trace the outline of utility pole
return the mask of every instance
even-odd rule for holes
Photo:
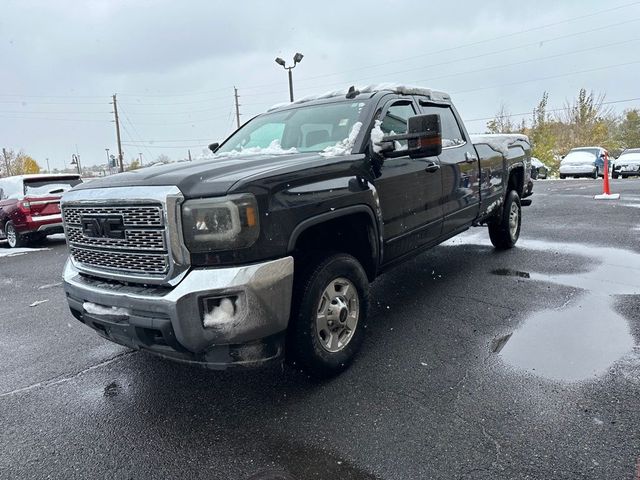
[[[6,175],[7,177],[11,175],[9,163],[8,158],[8,156],[5,148],[3,146],[2,152],[3,150],[3,155],[5,163],[6,171]]]
[[[237,128],[240,128],[240,117],[239,106],[240,106],[238,101],[239,97],[238,94],[238,90],[234,85],[235,108],[236,114]]]
[[[142,158],[142,154],[143,153],[139,152],[139,162],[140,166],[142,166],[142,162],[143,162]]]
[[[192,159],[190,149],[188,149],[188,158],[191,163]]]
[[[49,158],[46,158],[47,168],[47,173],[49,173],[50,175],[51,172],[49,164]]]
[[[120,133],[119,118],[117,108],[117,103],[116,94],[112,95],[113,101],[115,121],[117,140],[118,151],[119,169],[120,173],[124,171],[123,160],[122,148],[121,143],[121,137]]]

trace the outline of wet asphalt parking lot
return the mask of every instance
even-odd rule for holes
[[[50,239],[21,255],[7,256],[7,245],[0,245],[0,479],[49,478],[155,478],[247,479],[258,472],[285,471],[296,479],[640,479],[640,179],[612,181],[613,190],[623,195],[618,201],[593,201],[603,182],[590,180],[537,181],[532,206],[525,208],[519,248],[498,254],[490,246],[486,229],[476,228],[394,269],[374,283],[366,342],[356,363],[346,373],[330,381],[317,382],[288,367],[244,372],[211,372],[177,364],[110,344],[69,315],[59,279],[67,251],[63,239]]]

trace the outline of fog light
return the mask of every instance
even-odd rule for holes
[[[206,328],[213,328],[223,326],[228,326],[235,319],[237,311],[237,296],[232,296],[228,297],[210,297],[202,299],[203,307],[203,326]]]

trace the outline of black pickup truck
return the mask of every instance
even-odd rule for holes
[[[530,194],[530,146],[525,136],[485,136],[471,139],[448,95],[427,89],[386,86],[336,92],[274,108],[248,121],[221,144],[212,144],[213,155],[191,162],[149,167],[79,185],[62,197],[62,210],[70,257],[64,269],[64,289],[73,316],[111,341],[176,360],[218,368],[254,366],[286,358],[319,377],[335,375],[347,367],[362,344],[369,300],[369,283],[392,266],[474,226],[487,225],[492,243],[499,249],[511,248],[519,240],[522,198]]]

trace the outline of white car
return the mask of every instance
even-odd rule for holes
[[[581,177],[588,177],[596,179],[600,176],[604,176],[604,158],[607,151],[600,147],[583,147],[572,149],[561,161],[559,169],[560,178],[572,177],[576,178]]]
[[[633,149],[629,149],[624,151],[615,161],[612,168],[612,178],[625,178],[629,176],[640,176],[640,148]]]

